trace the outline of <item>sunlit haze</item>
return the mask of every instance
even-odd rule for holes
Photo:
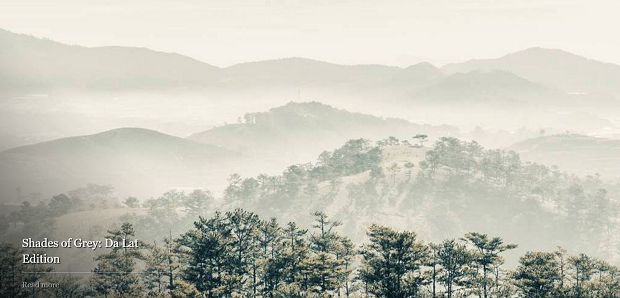
[[[60,0],[52,1],[30,0],[4,0],[0,6],[0,28],[19,33],[25,33],[66,43],[87,46],[108,46],[113,45],[143,47],[166,52],[177,52],[220,67],[242,62],[297,56],[345,64],[379,64],[407,66],[424,60],[439,65],[476,58],[497,57],[531,47],[557,48],[598,60],[620,64],[620,39],[614,38],[620,25],[620,2],[608,0],[581,1],[567,0],[519,1],[515,0],[417,1],[390,0],[386,1],[348,1],[342,0],[320,1],[259,0],[255,1],[171,0],[96,1]]]

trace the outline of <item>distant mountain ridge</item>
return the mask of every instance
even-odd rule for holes
[[[436,100],[454,103],[470,103],[475,100],[486,102],[498,101],[502,103],[506,103],[533,102],[535,98],[545,96],[557,96],[554,91],[542,85],[530,81],[505,71],[497,70],[485,71],[476,70],[466,73],[457,73],[450,75],[420,91],[415,96],[429,100]]]
[[[458,129],[450,126],[442,126],[422,125],[395,118],[382,118],[366,114],[350,112],[317,102],[291,102],[283,106],[273,108],[266,112],[252,113],[245,114],[243,122],[216,127],[202,132],[198,132],[189,136],[190,140],[218,146],[247,154],[277,157],[283,167],[292,162],[300,162],[313,158],[323,151],[333,149],[349,139],[356,138],[365,138],[375,140],[393,135],[399,137],[409,138],[418,133],[450,135],[458,133]],[[287,152],[296,153],[288,159],[283,156],[281,148],[287,148]]]
[[[236,164],[242,157],[238,154],[215,146],[193,142],[189,140],[142,128],[121,128],[91,135],[71,137],[15,148],[0,152],[0,183],[2,191],[0,198],[6,200],[11,197],[17,186],[25,192],[36,191],[51,194],[62,192],[90,183],[103,184],[111,184],[123,193],[128,189],[138,192],[142,195],[164,191],[170,187],[190,184],[201,185],[214,184],[217,179],[225,179],[229,166]]]
[[[103,132],[90,135],[71,137],[65,138],[9,149],[2,152],[0,154],[18,154],[41,155],[53,153],[67,154],[66,150],[76,146],[87,147],[98,149],[99,146],[106,146],[106,149],[115,150],[120,149],[128,154],[133,153],[142,154],[144,149],[148,149],[157,154],[171,152],[192,155],[204,149],[209,150],[218,155],[231,154],[224,149],[195,143],[185,139],[169,135],[149,129],[139,128],[119,128]],[[159,147],[149,147],[153,142],[158,142]]]
[[[352,138],[382,139],[392,135],[407,139],[416,134],[424,133],[435,136],[458,134],[458,129],[448,126],[421,125],[400,119],[384,118],[337,109],[317,102],[292,103],[263,112],[246,114],[242,123],[228,124],[191,135],[186,139],[143,128],[119,128],[95,134],[71,137],[8,149],[0,153],[0,200],[11,200],[16,188],[21,188],[24,193],[39,192],[49,195],[78,187],[87,183],[110,184],[117,188],[119,194],[130,193],[142,196],[159,194],[173,187],[206,187],[216,190],[224,183],[227,176],[234,172],[254,174],[252,169],[264,169],[267,165],[277,171],[293,162],[301,162],[340,145],[345,141]]]
[[[616,140],[600,138],[577,134],[563,134],[557,135],[543,136],[526,140],[513,145],[509,148],[518,153],[524,160],[551,165],[556,165],[570,172],[582,175],[593,175],[598,173],[606,179],[616,179],[620,178],[620,140]]]
[[[172,53],[164,53],[141,48],[117,47],[103,47],[89,48],[78,46],[71,46],[45,39],[41,39],[26,35],[12,33],[8,31],[0,29],[0,66],[0,86],[6,89],[29,90],[41,90],[71,88],[101,90],[113,90],[129,88],[159,88],[209,84],[218,77],[220,69],[188,57]]]
[[[569,92],[576,93],[612,93],[620,96],[620,65],[596,61],[561,50],[536,47],[513,53],[494,59],[486,59],[472,60],[461,63],[449,64],[441,68],[445,73],[469,72],[477,70],[501,70],[512,73],[523,78]]]
[[[342,65],[304,58],[294,57],[280,59],[254,62],[240,63],[223,69],[224,81],[234,80],[240,83],[263,84],[282,84],[305,85],[358,83],[379,82],[387,76],[394,75],[402,70],[397,67],[378,65]]]
[[[503,93],[509,93],[522,85],[520,77],[533,83],[568,92],[594,92],[613,93],[620,92],[620,66],[591,60],[559,50],[533,48],[503,56],[497,59],[473,60],[438,68],[429,63],[421,63],[405,68],[380,65],[342,65],[297,57],[237,64],[226,68],[219,68],[179,54],[158,52],[142,48],[114,47],[99,47],[91,48],[68,45],[0,29],[0,64],[4,65],[0,71],[0,85],[6,90],[23,90],[75,88],[89,90],[148,89],[173,88],[202,88],[216,86],[238,88],[246,88],[254,86],[299,88],[305,86],[333,88],[343,86],[366,89],[378,88],[390,94],[409,94],[414,100],[420,96],[445,92],[435,90],[442,86],[450,85],[455,78],[450,76],[457,73],[472,73],[481,81],[478,71],[501,71],[515,75],[514,81],[501,82],[496,79],[485,79],[479,83],[490,88],[472,91],[475,93],[503,89]],[[468,92],[479,84],[475,83],[455,92]],[[530,91],[535,91],[529,86],[524,86]]]

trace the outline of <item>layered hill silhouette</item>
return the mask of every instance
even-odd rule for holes
[[[604,255],[610,251],[603,245],[618,238],[613,233],[607,234],[607,229],[615,230],[619,227],[611,215],[617,208],[613,203],[617,190],[602,191],[607,187],[600,179],[580,178],[559,169],[525,161],[516,152],[501,150],[486,150],[474,142],[465,142],[452,138],[442,138],[431,147],[412,146],[396,139],[377,146],[359,139],[350,140],[338,149],[321,154],[314,163],[306,163],[288,166],[279,176],[264,175],[231,181],[224,195],[225,209],[244,208],[258,212],[263,216],[276,216],[280,222],[294,221],[311,225],[313,211],[326,211],[335,219],[344,221],[342,232],[359,244],[367,237],[364,228],[373,223],[388,223],[399,230],[414,229],[426,241],[458,237],[468,231],[474,230],[502,237],[508,241],[518,242],[522,250],[550,250],[560,246],[572,250]]]
[[[620,91],[620,66],[591,60],[562,51],[534,48],[504,56],[498,59],[474,60],[458,64],[447,65],[440,69],[428,63],[422,63],[405,68],[379,65],[342,65],[301,58],[291,58],[243,63],[224,68],[219,68],[188,57],[173,53],[164,53],[141,48],[117,47],[99,47],[91,48],[68,45],[0,29],[0,62],[3,66],[0,72],[0,83],[4,91],[27,92],[43,92],[51,90],[75,89],[85,91],[152,90],[168,88],[202,90],[206,88],[225,89],[237,91],[252,90],[256,87],[264,88],[307,89],[315,88],[327,92],[342,89],[383,100],[397,98],[426,102],[456,97],[465,102],[479,101],[485,103],[489,100],[534,102],[541,105],[551,89],[561,93],[588,94],[598,100],[612,101]]]
[[[229,169],[241,159],[238,154],[215,146],[198,143],[150,130],[137,128],[122,128],[91,135],[72,137],[10,149],[0,153],[0,181],[3,201],[14,199],[16,188],[20,188],[24,193],[40,192],[46,195],[63,192],[90,183],[113,185],[121,193],[134,192],[138,195],[154,195],[175,187],[190,186],[194,187],[214,185],[218,181],[224,181]]]
[[[467,73],[457,73],[446,77],[440,80],[417,93],[416,97],[430,101],[437,101],[445,103],[468,103],[477,102],[487,103],[495,101],[502,103],[520,103],[533,102],[537,99],[541,99],[545,96],[549,98],[560,96],[557,92],[539,84],[527,80],[505,71],[497,70],[483,71],[475,70]]]
[[[620,92],[620,66],[614,64],[597,61],[556,49],[532,48],[526,50],[510,54],[494,59],[482,59],[447,65],[441,68],[447,73],[468,72],[479,70],[500,70],[512,73],[529,80],[572,93],[608,93],[618,96]]]
[[[400,72],[401,68],[379,65],[342,65],[330,63],[309,59],[295,57],[283,59],[244,63],[239,64],[223,69],[224,82],[233,82],[237,84],[260,85],[312,86],[351,84],[362,84],[369,83],[374,84]]]
[[[582,175],[592,175],[599,174],[605,179],[611,180],[620,178],[620,140],[593,137],[584,135],[574,134],[563,134],[559,135],[543,136],[536,138],[530,139],[514,144],[509,148],[519,153],[524,160],[547,164],[548,165],[555,165],[564,170]]]
[[[155,195],[174,187],[208,187],[216,191],[232,172],[254,173],[251,169],[269,169],[278,171],[292,163],[303,162],[316,156],[325,150],[331,150],[350,138],[363,138],[379,140],[391,135],[408,139],[417,134],[427,134],[433,136],[458,134],[458,129],[450,126],[421,125],[400,119],[384,118],[337,109],[317,102],[301,103],[292,103],[263,112],[246,114],[244,122],[216,127],[206,131],[196,133],[185,139],[142,128],[120,128],[92,135],[72,137],[10,149],[0,153],[2,197],[6,200],[15,197],[15,189],[19,187],[25,192],[41,192],[48,194],[65,191],[88,183],[111,184],[117,188],[119,194]]]
[[[448,126],[421,125],[400,119],[392,118],[386,119],[366,114],[354,113],[339,109],[317,102],[311,102],[299,103],[291,102],[286,105],[271,109],[267,112],[251,113],[245,114],[243,123],[231,124],[216,127],[206,131],[195,133],[188,137],[190,140],[218,146],[244,154],[272,160],[283,167],[291,163],[302,162],[313,158],[325,150],[330,150],[341,145],[344,141],[354,138],[365,138],[373,140],[379,140],[391,135],[409,139],[416,134],[441,135],[453,135],[458,133],[458,129]]]
[[[182,55],[158,52],[142,48],[118,47],[101,47],[91,48],[67,45],[49,40],[15,33],[0,29],[0,66],[0,89],[13,90],[42,91],[60,89],[116,90],[123,89],[156,89],[187,86],[208,85],[220,75],[218,68]]]

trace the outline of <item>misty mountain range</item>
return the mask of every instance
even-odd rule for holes
[[[570,172],[591,175],[600,174],[603,178],[610,179],[620,179],[620,141],[575,134],[561,134],[559,135],[544,136],[528,139],[514,144],[510,148],[519,154],[523,159],[539,163],[558,166],[562,169]]]
[[[466,134],[451,126],[422,125],[395,118],[384,118],[337,109],[320,103],[292,103],[263,112],[246,114],[241,122],[223,125],[182,138],[142,128],[121,128],[91,135],[71,137],[14,148],[0,152],[0,187],[3,201],[13,201],[17,187],[25,193],[40,193],[50,195],[92,183],[113,185],[121,195],[155,196],[172,188],[188,189],[204,187],[218,192],[222,190],[227,176],[235,172],[245,175],[255,175],[259,173],[276,173],[290,165],[313,161],[323,151],[338,148],[349,139],[362,138],[378,141],[392,136],[418,144],[411,137],[417,134],[429,134],[431,144],[439,137],[451,136],[481,140],[504,137],[502,133],[493,134],[481,133]],[[616,178],[620,163],[617,141],[570,135],[553,135],[545,137],[533,138],[516,144],[509,148],[522,154],[523,159],[550,165],[558,165],[564,170],[583,175],[599,173],[608,179]],[[581,140],[577,151],[567,150],[574,147],[576,140]],[[529,137],[526,133],[515,140]]]
[[[314,103],[292,103],[260,113],[246,113],[244,122],[224,125],[193,134],[185,139],[142,128],[121,128],[91,135],[71,137],[14,148],[0,152],[0,183],[3,197],[13,198],[16,187],[21,187],[26,193],[38,191],[51,194],[80,186],[89,183],[112,184],[122,193],[131,189],[138,190],[140,196],[157,195],[173,187],[208,187],[217,190],[223,185],[227,176],[232,173],[253,174],[270,169],[277,172],[290,164],[307,162],[317,157],[322,151],[336,148],[349,139],[362,138],[377,140],[393,135],[406,138],[422,132],[435,136],[458,135],[458,129],[448,126],[419,125],[400,119],[389,119],[341,110],[322,104]]]
[[[506,55],[496,59],[487,59],[473,60],[462,63],[445,65],[442,70],[449,74],[461,72],[468,72],[476,70],[503,70],[532,81],[546,85],[552,88],[563,90],[573,93],[601,93],[618,94],[620,90],[619,78],[620,66],[614,64],[601,62],[589,59],[560,50],[554,49],[532,48],[526,50]]]
[[[115,47],[81,48],[0,29],[0,112],[1,118],[0,145],[2,149],[36,143],[38,134],[83,135],[11,149],[0,153],[2,197],[12,198],[17,187],[32,187],[23,191],[59,192],[88,183],[113,184],[120,190],[141,184],[139,195],[154,195],[173,187],[208,187],[218,190],[227,175],[236,171],[253,175],[260,171],[280,171],[286,165],[311,161],[324,150],[332,150],[349,139],[367,138],[375,141],[392,136],[407,140],[416,134],[428,134],[432,140],[445,135],[480,140],[506,139],[491,146],[502,146],[533,137],[532,133],[466,133],[459,127],[377,116],[388,114],[382,108],[428,116],[427,105],[438,107],[436,112],[446,118],[467,121],[488,117],[492,122],[500,122],[514,114],[521,128],[527,125],[534,131],[550,121],[562,128],[588,133],[615,126],[613,122],[592,113],[567,111],[563,116],[533,113],[546,105],[557,108],[565,103],[600,106],[608,103],[618,95],[614,82],[620,82],[620,67],[591,60],[561,51],[534,48],[495,59],[470,61],[438,68],[429,63],[421,63],[404,68],[378,65],[341,65],[301,58],[292,58],[245,63],[220,68],[177,54],[163,53],[141,48]],[[187,140],[152,128],[184,125],[190,119],[209,129],[191,129]],[[372,113],[355,113],[316,102],[279,104],[300,98],[303,90],[305,98],[320,95],[331,105],[353,107],[355,111],[372,109]],[[220,113],[239,118],[238,123],[211,125]],[[569,167],[577,173],[608,172],[606,167]],[[519,146],[525,156],[544,163],[546,156],[554,154],[553,150],[543,151],[540,158]],[[130,92],[152,92],[137,100],[124,96]],[[250,106],[269,106],[268,112],[251,112]],[[78,96],[69,99],[62,93],[66,90],[79,90]],[[128,127],[127,123],[148,129],[129,128],[107,131],[112,127]],[[156,125],[147,125],[132,118],[134,114]],[[246,92],[242,97],[217,92]],[[561,64],[561,74],[548,70]],[[186,91],[196,95],[189,100],[183,98]],[[81,126],[90,133],[74,133]],[[475,102],[486,108],[477,112]],[[609,143],[595,143],[592,150]],[[151,107],[158,107],[160,114],[152,113]],[[525,105],[531,105],[533,110],[520,109]],[[98,96],[103,90],[113,95]],[[579,114],[580,123],[572,123]],[[615,160],[609,163],[615,170]]]
[[[591,60],[559,50],[533,48],[494,59],[468,61],[438,68],[428,63],[423,63],[404,68],[379,65],[341,65],[301,58],[293,58],[243,63],[224,68],[220,68],[174,53],[164,53],[141,48],[117,47],[102,47],[90,48],[67,45],[49,40],[13,33],[0,29],[0,45],[3,50],[0,54],[0,84],[4,92],[49,92],[55,90],[71,89],[96,91],[180,88],[270,88],[287,87],[295,89],[304,87],[378,90],[387,95],[413,100],[432,100],[448,99],[455,101],[467,99],[498,100],[520,101],[540,103],[541,98],[551,96],[566,101],[565,94],[593,96],[609,105],[620,93],[620,66]]]
[[[364,138],[378,141],[391,135],[401,137],[408,138],[417,133],[426,133],[432,135],[455,135],[459,132],[457,128],[445,125],[440,126],[422,125],[395,118],[384,119],[376,116],[358,113],[353,113],[316,102],[302,103],[291,102],[283,106],[271,109],[267,112],[251,113],[245,114],[243,123],[224,125],[190,135],[188,139],[195,141],[218,146],[234,151],[260,158],[268,158],[283,167],[291,163],[298,163],[313,159],[325,150],[331,150],[340,146],[348,139],[357,138]]]
[[[110,185],[119,199],[134,195],[144,202],[151,198],[164,202],[184,191],[209,190],[209,211],[248,208],[279,219],[309,224],[308,214],[324,209],[336,218],[350,219],[343,229],[354,241],[362,242],[366,226],[383,221],[399,229],[420,229],[424,239],[439,239],[477,230],[517,240],[527,249],[553,249],[559,244],[601,255],[605,250],[596,247],[620,239],[605,237],[603,228],[594,221],[605,207],[599,203],[616,202],[620,164],[620,134],[617,118],[620,80],[620,66],[595,61],[558,50],[532,48],[495,59],[475,60],[439,67],[423,62],[405,68],[381,65],[342,65],[298,57],[245,63],[221,68],[178,54],[128,47],[80,47],[0,30],[0,205],[16,208],[26,199],[34,204],[85,185]],[[573,218],[585,211],[588,217]],[[581,229],[577,237],[569,232]]]

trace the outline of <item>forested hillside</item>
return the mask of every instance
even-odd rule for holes
[[[597,175],[582,178],[562,172],[557,168],[521,161],[519,155],[511,151],[486,150],[477,143],[442,137],[429,148],[427,135],[417,135],[408,141],[390,137],[374,144],[364,139],[352,139],[336,150],[322,152],[316,162],[290,166],[280,175],[262,175],[246,178],[234,174],[229,177],[229,185],[220,197],[206,190],[168,191],[159,197],[146,200],[130,197],[123,200],[124,210],[111,196],[112,187],[90,185],[34,206],[26,202],[10,216],[0,216],[0,230],[11,243],[19,243],[20,232],[27,231],[34,237],[52,237],[68,229],[69,220],[103,212],[90,221],[93,225],[79,228],[80,237],[101,235],[111,239],[140,239],[145,245],[134,250],[111,249],[96,255],[91,253],[72,256],[84,266],[94,255],[93,276],[85,287],[74,284],[73,291],[98,297],[141,297],[148,294],[159,297],[332,297],[463,297],[470,295],[485,297],[615,297],[620,289],[615,265],[619,256],[617,187],[605,184]],[[2,247],[7,256],[18,255],[20,251],[7,244]],[[40,291],[37,295],[60,295],[55,291]],[[115,215],[124,225],[108,223]],[[13,264],[14,258],[2,259],[3,264]],[[6,289],[15,289],[9,278]]]
[[[332,150],[338,147],[347,140],[354,138],[363,138],[377,140],[389,134],[405,137],[416,134],[441,135],[456,135],[459,131],[455,127],[444,125],[438,126],[419,124],[396,118],[383,118],[371,115],[350,112],[317,102],[307,102],[301,103],[291,102],[286,105],[271,109],[265,112],[247,113],[235,124],[229,124],[213,128],[209,130],[193,134],[187,138],[195,141],[218,146],[262,159],[268,158],[277,166],[283,168],[292,163],[304,162],[313,159],[324,150]]]
[[[439,239],[456,236],[470,230],[476,230],[501,236],[519,243],[526,249],[551,249],[559,245],[575,250],[603,256],[618,256],[617,219],[617,194],[607,192],[605,183],[597,176],[582,178],[564,172],[557,168],[521,161],[519,155],[510,151],[486,150],[475,142],[466,142],[451,138],[442,138],[430,149],[402,142],[395,138],[389,138],[375,145],[361,139],[348,141],[342,148],[321,154],[316,163],[291,166],[280,176],[261,175],[243,179],[235,174],[230,177],[230,184],[225,193],[225,198],[231,206],[242,206],[265,215],[307,223],[309,219],[298,216],[317,210],[326,211],[338,218],[348,219],[343,228],[346,235],[351,236],[355,242],[365,239],[364,228],[375,222],[389,222],[391,226],[403,229],[416,229],[424,239]]]
[[[38,266],[35,274],[27,273],[28,267],[19,261],[24,250],[5,244],[0,244],[0,267],[12,270],[0,270],[1,296],[38,297],[167,297],[174,298],[275,297],[279,298],[370,297],[395,298],[479,297],[614,298],[620,293],[620,280],[618,268],[604,261],[582,254],[569,254],[561,248],[547,251],[532,251],[522,254],[513,270],[504,265],[504,254],[519,247],[499,237],[471,231],[458,238],[446,239],[433,243],[421,240],[414,231],[402,231],[374,223],[366,229],[367,241],[358,246],[337,230],[342,222],[331,219],[325,212],[314,212],[312,226],[306,229],[293,222],[283,225],[274,218],[269,220],[241,209],[223,213],[217,212],[208,217],[199,217],[190,228],[177,237],[171,235],[160,237],[160,241],[127,248],[115,247],[94,258],[96,262],[91,275],[82,279],[75,277],[56,278],[52,266]],[[105,238],[115,241],[137,241],[137,232],[131,223],[127,222],[106,232]],[[47,281],[58,281],[61,286],[54,288],[24,288],[17,280],[33,281],[50,274]]]

